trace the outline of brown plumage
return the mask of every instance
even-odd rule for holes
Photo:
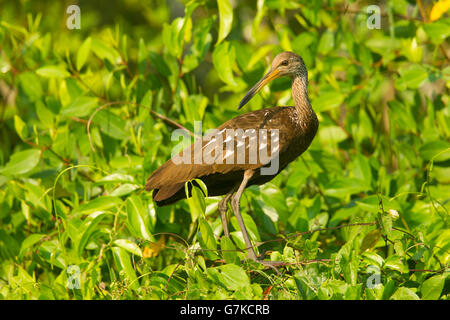
[[[308,99],[307,88],[308,81],[306,68],[301,57],[291,52],[283,52],[276,56],[268,73],[248,92],[239,105],[239,109],[244,105],[265,85],[272,80],[281,76],[289,76],[292,80],[292,92],[295,106],[285,107],[274,107],[250,112],[236,117],[222,124],[215,133],[196,140],[194,144],[184,150],[188,163],[180,163],[173,158],[160,167],[147,179],[146,190],[154,190],[153,195],[154,200],[158,206],[168,205],[186,197],[184,186],[186,182],[196,178],[201,179],[206,185],[210,196],[226,195],[219,205],[225,235],[229,236],[226,215],[227,203],[235,191],[232,201],[232,206],[241,228],[248,250],[250,259],[257,260],[243,223],[239,206],[241,194],[247,186],[264,184],[272,179],[291,162],[303,153],[310,145],[318,129],[318,121]],[[262,168],[270,168],[278,156],[279,167],[269,174],[263,173]],[[234,134],[240,130],[250,134],[244,137],[230,133],[226,130],[234,129]],[[256,159],[250,157],[255,148],[263,154],[256,153]],[[214,161],[205,161],[205,154],[209,153]],[[227,144],[234,139],[231,150]],[[259,129],[266,129],[267,138],[265,138],[264,131]]]

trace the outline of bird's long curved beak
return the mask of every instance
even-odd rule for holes
[[[272,69],[250,89],[241,101],[238,107],[238,110],[242,108],[258,91],[271,81],[279,77],[280,77],[280,71],[277,69]]]

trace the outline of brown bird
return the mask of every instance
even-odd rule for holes
[[[186,197],[184,185],[188,180],[201,179],[207,187],[209,196],[225,195],[218,205],[225,236],[229,236],[227,217],[227,205],[230,199],[232,208],[241,229],[248,253],[248,258],[270,265],[270,261],[259,260],[254,251],[240,212],[240,199],[245,188],[251,185],[261,185],[271,180],[291,162],[301,155],[310,145],[318,129],[318,119],[310,104],[307,91],[308,79],[307,70],[301,57],[293,52],[282,52],[276,56],[267,74],[249,90],[239,105],[238,109],[242,108],[261,88],[274,79],[284,76],[290,77],[292,81],[292,94],[295,106],[274,107],[250,112],[236,117],[219,126],[214,132],[196,140],[193,144],[168,161],[154,172],[147,180],[146,190],[154,190],[153,198],[158,206],[168,205]]]

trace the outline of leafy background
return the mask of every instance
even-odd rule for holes
[[[261,1],[122,1],[106,5],[102,2],[81,1],[81,30],[69,30],[66,26],[68,1],[23,1],[0,1],[0,243],[0,299],[450,299],[448,268],[450,253],[449,211],[450,207],[450,67],[448,1],[381,1],[381,29],[368,29],[367,1]],[[259,251],[269,258],[287,263],[276,271],[251,262],[241,262],[243,242],[236,220],[231,213],[231,239],[223,237],[217,210],[218,198],[203,199],[201,191],[173,206],[157,208],[143,187],[149,174],[168,159],[177,141],[171,141],[171,132],[181,126],[192,132],[194,120],[202,120],[204,131],[242,113],[235,109],[246,91],[264,74],[274,55],[286,49],[301,54],[309,71],[309,95],[320,122],[319,132],[309,150],[267,185],[247,189],[241,202],[245,220]],[[293,105],[288,80],[280,78],[255,97],[243,112],[275,105]]]

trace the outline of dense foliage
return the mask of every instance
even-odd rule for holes
[[[449,299],[448,268],[450,256],[450,83],[449,50],[450,22],[444,1],[392,1],[380,2],[380,29],[372,28],[366,2],[320,0],[196,1],[153,1],[149,3],[129,0],[105,7],[103,2],[79,1],[81,29],[67,29],[67,5],[59,1],[0,1],[0,295],[2,299],[425,299]],[[258,246],[258,252],[287,263],[276,271],[252,262],[240,262],[244,257],[242,235],[230,209],[231,240],[223,236],[217,205],[220,198],[205,198],[198,188],[191,198],[166,207],[156,207],[144,186],[146,178],[169,158],[178,141],[171,141],[171,131],[180,127],[194,132],[194,120],[202,120],[204,132],[246,111],[277,105],[293,105],[289,79],[277,79],[239,112],[236,108],[246,91],[264,74],[276,53],[288,50],[301,54],[309,71],[309,95],[320,122],[319,132],[309,150],[269,183],[245,190],[241,206],[251,237]]]

